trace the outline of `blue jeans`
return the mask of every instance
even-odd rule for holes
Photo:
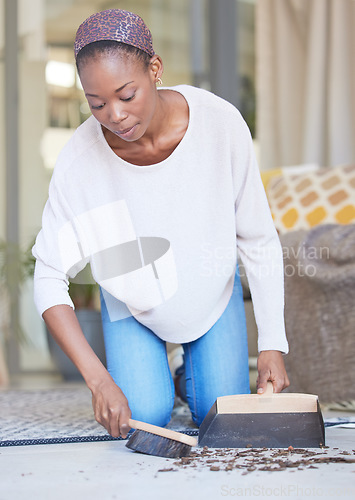
[[[127,398],[132,414],[132,418],[161,426],[166,426],[171,417],[175,394],[173,379],[169,368],[165,342],[158,337],[149,329],[140,323],[132,316],[121,320],[110,322],[105,302],[101,292],[101,309],[108,371]],[[186,387],[186,397],[194,422],[199,426],[218,396],[246,393],[250,392],[249,379],[247,335],[242,290],[238,273],[236,273],[233,294],[223,314],[207,333],[196,340],[182,345],[184,352]]]

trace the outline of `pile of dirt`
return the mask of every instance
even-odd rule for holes
[[[329,447],[324,447],[318,451],[311,449],[294,448],[291,446],[287,449],[270,449],[266,448],[258,449],[254,448],[246,449],[232,449],[228,448],[214,449],[205,447],[200,450],[193,451],[188,457],[183,457],[177,461],[173,462],[171,467],[159,469],[158,472],[169,472],[187,468],[204,469],[208,469],[215,472],[222,471],[232,471],[238,469],[242,470],[242,476],[257,471],[266,471],[271,472],[292,469],[304,470],[305,468],[312,469],[317,469],[321,464],[334,463],[344,463],[355,464],[355,450],[349,451],[342,451],[337,448],[329,449]]]

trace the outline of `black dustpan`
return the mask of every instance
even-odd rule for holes
[[[268,388],[263,395],[255,394],[226,396],[218,397],[200,426],[198,440],[199,446],[206,446],[214,448],[244,448],[248,447],[259,448],[287,448],[291,445],[295,448],[317,448],[325,445],[325,439],[324,424],[317,396],[308,394],[286,393],[273,394],[272,384],[268,382]]]

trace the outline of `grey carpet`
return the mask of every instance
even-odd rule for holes
[[[12,390],[0,391],[0,446],[13,446],[101,441],[118,440],[108,434],[106,430],[95,421],[91,403],[91,392],[84,386],[77,388],[50,389],[44,390]],[[185,404],[178,400],[174,408],[171,421],[168,425],[169,428],[192,435],[197,435],[197,430],[192,421],[190,412]]]

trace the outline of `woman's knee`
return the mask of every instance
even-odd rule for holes
[[[160,401],[148,406],[139,404],[130,404],[133,419],[137,420],[162,427],[164,427],[170,422],[173,406],[173,402],[169,401],[164,402]]]
[[[227,386],[220,386],[216,385],[215,391],[204,390],[206,387],[200,387],[198,398],[187,398],[190,406],[193,422],[199,427],[216,401],[218,397],[240,394],[246,394],[250,393],[249,374],[245,373],[238,382],[238,384],[230,384]]]
[[[198,408],[194,410],[191,410],[192,419],[196,426],[199,427],[202,423],[204,419],[208,413],[210,408]]]

